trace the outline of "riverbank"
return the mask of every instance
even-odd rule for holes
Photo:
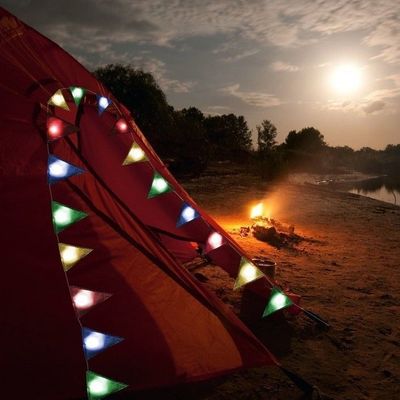
[[[321,315],[331,323],[332,328],[326,333],[302,316],[276,327],[276,343],[281,342],[282,336],[288,336],[286,348],[275,346],[273,337],[268,338],[268,346],[286,365],[317,386],[330,398],[343,400],[374,399],[393,400],[397,398],[400,381],[400,338],[397,315],[400,311],[400,208],[351,193],[334,192],[325,187],[287,183],[267,185],[250,176],[237,175],[209,176],[186,182],[184,186],[200,205],[226,229],[251,256],[265,256],[274,259],[278,265],[276,280],[302,295],[303,305]],[[204,394],[195,393],[203,399],[300,399],[300,394],[284,377],[272,368],[263,368],[234,375]],[[239,235],[239,228],[250,224],[249,207],[261,200],[265,201],[270,217],[295,226],[296,232],[306,239],[294,248],[278,249],[250,237],[244,238]],[[209,280],[205,283],[218,292],[225,301],[235,307],[238,301],[237,294],[229,290],[229,283],[216,270],[202,273]],[[263,339],[263,326],[254,331]]]

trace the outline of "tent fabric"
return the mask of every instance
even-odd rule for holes
[[[274,357],[224,304],[191,276],[179,262],[197,254],[192,242],[204,247],[209,234],[217,230],[230,243],[212,251],[210,255],[234,277],[237,273],[243,252],[223,230],[199,208],[167,170],[123,106],[83,67],[59,47],[0,7],[0,167],[2,238],[1,245],[2,267],[0,290],[3,307],[0,317],[0,377],[4,383],[1,396],[47,400],[87,399],[86,372],[90,371],[128,386],[127,391],[152,388],[206,379],[242,368],[276,363]],[[124,339],[86,361],[82,342],[82,327]],[[52,218],[52,200],[89,215],[55,235]],[[110,294],[109,298],[82,314],[75,312],[69,288],[77,288]],[[49,185],[47,176],[49,158],[51,154],[86,171]],[[81,259],[66,272],[60,258],[59,243],[93,249],[88,255]],[[72,127],[69,135],[49,142],[46,133],[48,117],[59,118]],[[155,170],[161,174],[175,190],[151,199],[147,197]],[[180,227],[175,226],[183,201],[195,207],[202,216]],[[145,151],[149,161],[122,166],[133,140]],[[67,93],[70,86],[86,88],[88,94],[78,107]],[[48,104],[49,98],[59,90],[64,94],[69,110]],[[116,116],[126,118],[130,134],[115,133]],[[112,99],[112,105],[99,114],[97,94]]]

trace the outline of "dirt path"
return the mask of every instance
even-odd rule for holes
[[[333,327],[326,333],[301,316],[276,328],[277,338],[287,333],[290,345],[284,349],[276,348],[269,337],[269,348],[277,353],[283,363],[317,386],[330,398],[344,400],[372,399],[389,400],[400,399],[400,334],[399,330],[400,296],[400,208],[366,198],[344,193],[336,193],[310,186],[283,184],[271,186],[262,185],[249,176],[230,176],[206,177],[187,182],[184,186],[200,205],[216,219],[239,243],[252,256],[262,255],[272,258],[279,264],[276,277],[282,284],[288,284],[294,292],[302,295],[304,307],[321,314]],[[219,399],[299,399],[299,393],[282,375],[270,368],[264,368],[235,375],[205,391],[186,398]],[[271,209],[272,216],[279,221],[295,225],[297,233],[309,239],[293,249],[277,249],[253,238],[241,238],[238,234],[239,227],[249,225],[248,213],[250,204],[262,199]],[[233,304],[238,300],[236,296],[225,289],[224,300]],[[226,285],[214,270],[217,283],[208,283],[215,288]],[[262,339],[264,326],[256,328],[256,334]]]

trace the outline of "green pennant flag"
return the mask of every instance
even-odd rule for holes
[[[87,371],[86,373],[87,391],[89,400],[98,400],[110,395],[111,394],[119,391],[127,387],[128,385],[106,378],[91,371]]]
[[[76,87],[72,86],[69,88],[73,98],[76,105],[76,106],[80,106],[79,105],[84,96],[86,92],[86,90],[80,87]]]
[[[86,213],[66,206],[62,204],[52,200],[52,209],[53,223],[54,229],[57,234],[65,229],[71,225],[86,217],[87,215]]]
[[[270,297],[265,309],[263,313],[263,317],[266,317],[277,311],[293,305],[293,301],[287,296],[278,289],[276,288],[272,288]]]
[[[155,172],[154,175],[151,187],[149,191],[148,196],[149,199],[172,191],[173,190],[169,183],[157,172]]]
[[[242,257],[240,263],[239,271],[234,285],[234,290],[239,288],[257,279],[264,277],[264,275],[254,264],[244,257]]]

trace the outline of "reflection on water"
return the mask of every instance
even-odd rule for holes
[[[385,177],[380,177],[358,182],[353,184],[353,187],[349,191],[353,193],[369,197],[386,202],[394,204],[400,205],[400,181],[393,178]]]

